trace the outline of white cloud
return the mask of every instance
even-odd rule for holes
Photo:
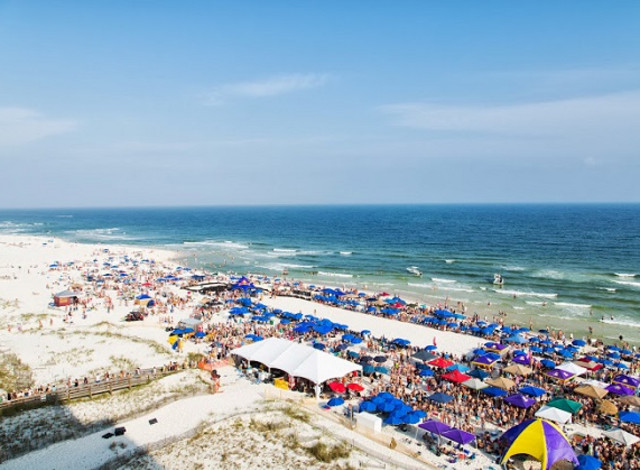
[[[583,98],[507,105],[464,106],[418,103],[408,103],[383,106],[382,110],[392,116],[396,125],[438,131],[476,132],[509,135],[566,135],[567,131],[572,132],[594,128],[638,129],[640,125],[640,91]]]
[[[51,136],[66,133],[72,131],[77,127],[77,123],[72,120],[58,119],[49,118],[36,111],[27,108],[7,107],[0,107],[0,147],[5,146],[14,146],[32,142]]]
[[[286,94],[297,91],[320,87],[326,84],[329,79],[329,74],[292,74],[273,77],[261,81],[243,82],[221,85],[215,88],[206,95],[206,104],[213,105],[220,105],[230,98],[239,97],[258,98],[276,96]]]

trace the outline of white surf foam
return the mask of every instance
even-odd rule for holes
[[[446,259],[444,260],[446,264],[452,264],[456,261],[453,259]]]
[[[353,254],[353,252],[351,251],[339,251],[340,255],[345,256],[349,256]]]
[[[640,282],[626,281],[612,281],[614,282],[621,285],[629,286],[633,287],[640,288]]]
[[[506,271],[517,272],[525,271],[525,269],[524,267],[516,266],[502,266],[502,269]]]
[[[554,305],[562,307],[576,308],[583,309],[588,309],[592,307],[592,305],[586,304],[580,304],[565,302],[554,302]]]
[[[342,273],[326,272],[320,271],[319,270],[318,275],[330,277],[347,278],[352,278],[355,276],[352,274]]]
[[[454,283],[458,282],[456,280],[441,278],[437,278],[433,277],[435,278],[431,278],[433,282],[440,283]]]
[[[556,293],[541,293],[533,292],[519,291],[511,290],[493,289],[494,292],[499,293],[505,295],[520,297],[521,296],[535,297],[548,298],[555,298],[559,295]]]
[[[626,278],[631,278],[636,277],[636,274],[634,273],[614,273],[616,276]]]

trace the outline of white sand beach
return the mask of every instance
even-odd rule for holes
[[[207,297],[181,289],[179,283],[158,282],[156,277],[173,275],[181,269],[172,261],[177,254],[157,249],[100,245],[84,245],[36,237],[2,236],[0,242],[0,356],[6,364],[18,364],[21,370],[3,374],[3,381],[30,379],[30,386],[48,390],[82,384],[97,384],[135,370],[156,370],[173,363],[179,372],[136,389],[23,412],[2,419],[0,426],[7,455],[18,455],[0,463],[0,468],[20,469],[41,468],[98,468],[105,465],[144,468],[272,468],[286,466],[305,466],[311,468],[358,467],[381,468],[491,468],[492,460],[478,452],[476,460],[451,464],[448,458],[427,452],[415,427],[404,433],[387,425],[378,436],[367,436],[351,428],[342,415],[346,408],[322,409],[320,403],[297,392],[285,392],[267,384],[256,384],[227,362],[219,364],[221,391],[212,395],[209,372],[186,368],[190,355],[206,352],[206,343],[185,342],[182,351],[173,349],[167,339],[167,329],[195,312]],[[269,307],[311,315],[348,325],[352,331],[370,330],[373,337],[403,338],[420,347],[437,344],[438,350],[459,357],[484,344],[484,339],[334,307],[292,297],[263,295],[258,299]],[[124,317],[135,307],[133,297],[143,291],[158,299],[159,310],[142,321],[124,322]],[[51,306],[53,294],[73,287],[87,303],[75,309]],[[135,281],[136,289],[129,291],[125,282],[88,283],[88,276],[108,271]],[[318,445],[338,451],[335,462],[326,462],[313,453]],[[211,324],[227,324],[228,305],[211,319]],[[124,435],[105,440],[102,436],[120,426],[127,428]],[[24,432],[34,440],[27,452],[16,436]],[[574,425],[574,430],[597,435],[599,431]],[[246,446],[246,435],[253,435],[255,446]],[[338,455],[344,445],[350,450],[342,456]],[[388,447],[392,439],[397,443],[395,450]],[[51,436],[63,431],[62,440]]]

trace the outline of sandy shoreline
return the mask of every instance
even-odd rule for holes
[[[190,354],[205,352],[204,343],[185,342],[183,351],[173,350],[167,339],[167,328],[196,312],[206,298],[200,294],[187,292],[178,285],[157,281],[157,277],[176,272],[179,254],[164,250],[108,245],[84,245],[38,237],[0,236],[0,352],[17,357],[31,375],[36,386],[69,386],[76,380],[103,381],[107,374],[116,374],[139,368],[151,368],[170,363],[186,364]],[[230,413],[246,413],[238,427],[248,426],[252,419],[266,419],[261,409],[272,386],[253,384],[229,366],[222,371],[223,394],[180,399],[179,383],[170,386],[174,405],[163,405],[139,417],[131,410],[116,415],[135,417],[123,421],[129,431],[124,445],[115,448],[101,437],[103,430],[80,437],[81,446],[69,439],[0,464],[0,468],[29,468],[48,458],[52,468],[63,468],[81,461],[83,469],[97,467],[136,448],[154,448],[151,453],[135,462],[145,468],[171,468],[171,453],[181,452],[180,439],[202,425],[216,434],[215,422],[226,419]],[[370,330],[374,337],[403,338],[420,347],[437,344],[438,350],[460,358],[483,344],[487,339],[347,310],[293,297],[261,295],[260,301],[269,307],[296,313],[310,314],[349,326],[354,331]],[[345,434],[339,425],[333,424],[320,414],[313,419],[316,426],[335,430],[336,439],[364,439],[353,451],[351,464],[366,462],[373,468],[382,462],[362,452],[369,446],[388,464],[411,468],[425,459],[444,468],[447,464],[446,458],[427,453],[416,460],[354,434]],[[124,322],[122,318],[134,308],[133,297],[146,290],[159,301],[157,313],[140,322]],[[127,283],[104,283],[99,288],[83,280],[87,274],[104,272],[107,268],[116,274],[118,265],[123,266],[119,274],[145,282],[146,289],[127,290]],[[76,283],[92,301],[77,310],[50,306],[52,294],[67,289]],[[247,455],[238,457],[233,465],[218,461],[218,468],[257,467]],[[207,373],[190,371],[194,391],[208,381]],[[86,405],[77,420],[83,422],[104,417]],[[474,464],[464,464],[463,468],[488,468],[491,462],[481,454]],[[385,439],[406,438],[393,429],[385,426],[382,435]],[[283,444],[268,440],[264,444],[274,458]],[[220,314],[213,315],[212,323],[226,322],[227,305]],[[414,439],[405,439],[416,457],[421,450]],[[10,432],[18,421],[9,419],[3,423],[5,432]],[[125,400],[114,409],[122,410],[132,408]],[[162,425],[150,426],[148,420],[157,416]],[[302,460],[298,465],[325,468]],[[68,408],[77,414],[81,408],[75,405]],[[156,448],[163,441],[167,447]],[[295,452],[289,458],[295,461]],[[166,389],[159,396],[169,393]]]

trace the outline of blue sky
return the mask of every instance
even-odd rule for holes
[[[261,2],[169,1],[0,1],[0,158],[3,170],[0,198],[1,207],[259,204],[640,201],[640,2],[382,1]]]

